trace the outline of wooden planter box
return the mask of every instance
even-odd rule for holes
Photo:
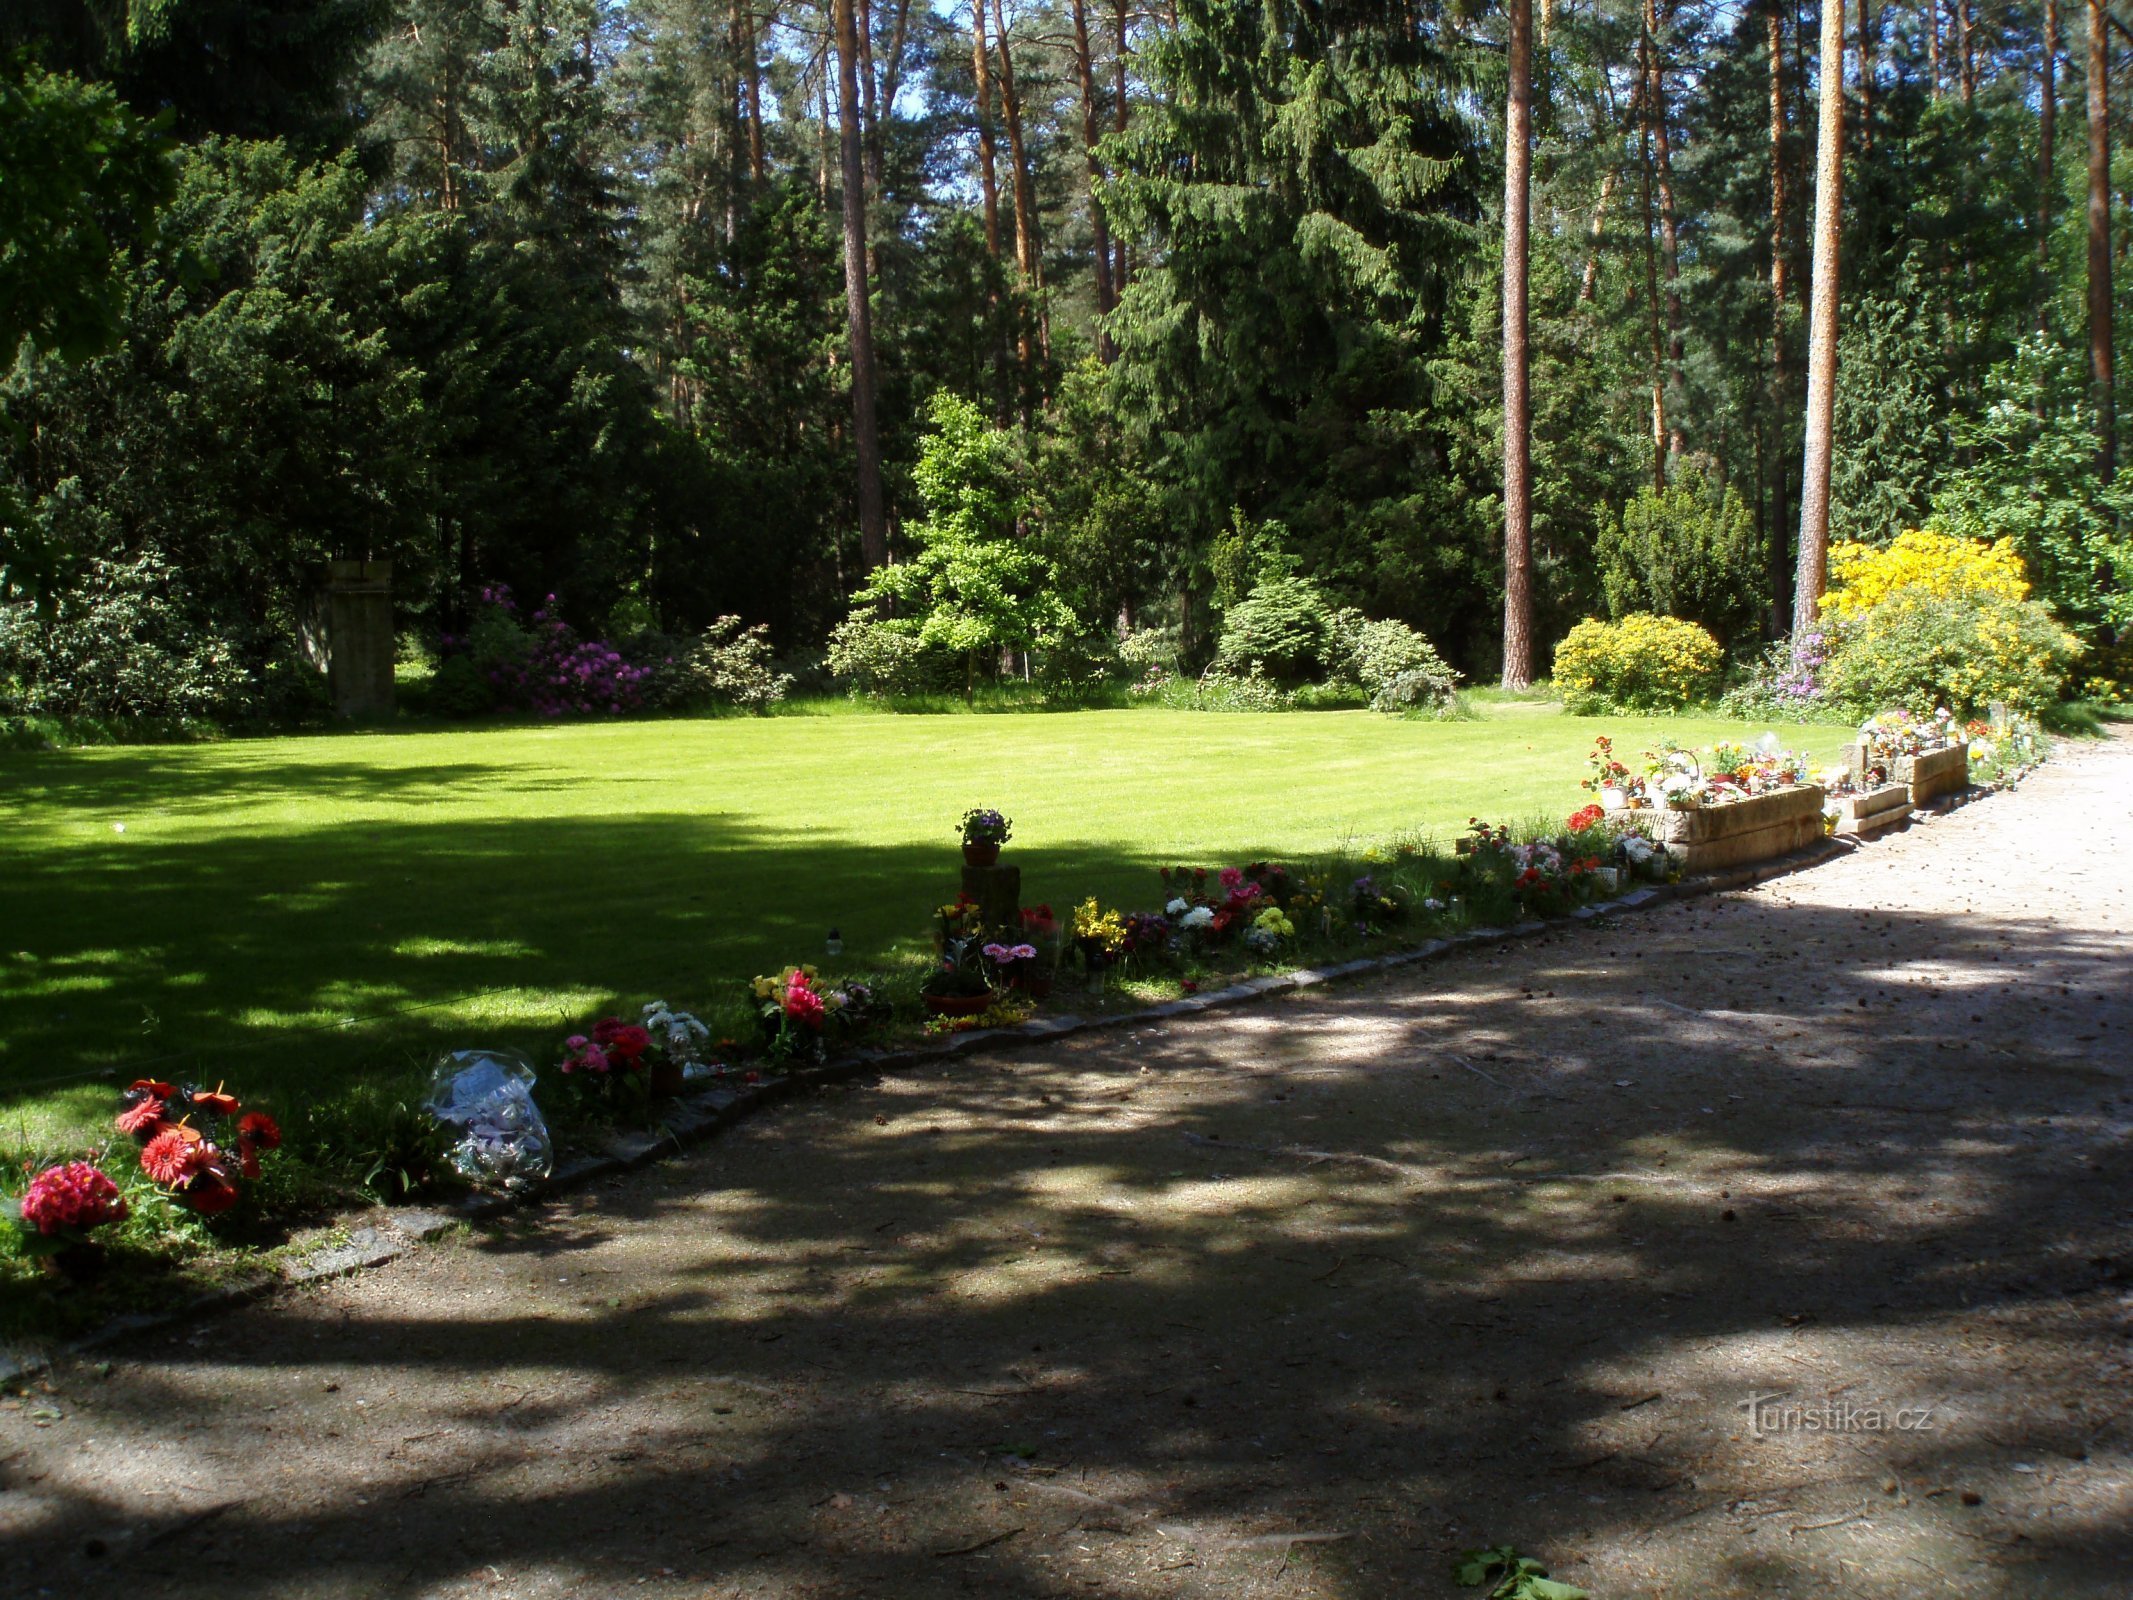
[[[1658,810],[1651,814],[1654,836],[1684,873],[1702,872],[1775,858],[1810,845],[1822,839],[1824,792],[1818,785],[1804,785],[1730,804],[1684,810]]]
[[[1895,783],[1878,788],[1864,794],[1837,797],[1832,803],[1837,809],[1837,818],[1833,832],[1839,836],[1865,836],[1905,821],[1911,813],[1910,789],[1907,784]]]
[[[1893,764],[1893,777],[1909,786],[1909,803],[1915,808],[1943,795],[1961,792],[1969,786],[1969,760],[1967,743],[1959,743],[1943,749],[1908,757],[1899,757]]]

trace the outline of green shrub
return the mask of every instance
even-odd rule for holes
[[[675,662],[672,694],[673,704],[701,708],[734,708],[765,714],[786,697],[794,679],[775,671],[767,625],[747,626],[740,617],[728,615],[715,619]]]
[[[481,715],[493,709],[496,699],[493,687],[467,655],[454,655],[444,661],[429,680],[425,695],[426,708],[436,715],[457,718],[469,718]]]
[[[1380,711],[1399,714],[1420,711],[1441,712],[1452,704],[1460,676],[1443,661],[1425,635],[1396,620],[1365,620],[1359,612],[1347,611],[1336,617],[1336,629],[1347,651],[1342,671],[1366,692],[1370,706]]]
[[[1589,618],[1576,625],[1555,650],[1554,679],[1571,714],[1588,715],[1621,712],[1677,711],[1717,693],[1724,661],[1717,641],[1704,629],[1681,619],[1636,613],[1612,624]]]
[[[1226,611],[1214,666],[1227,675],[1260,676],[1290,686],[1321,678],[1335,659],[1336,647],[1333,612],[1320,590],[1309,580],[1284,573],[1263,576],[1246,597]]]
[[[853,617],[838,625],[830,635],[827,654],[828,670],[858,695],[893,696],[944,690],[950,687],[955,675],[953,659],[946,652],[921,641],[914,626],[903,620]]]
[[[1926,717],[1942,706],[1967,717],[1997,701],[2017,710],[2036,712],[2056,700],[2082,647],[2040,602],[1987,594],[1938,595],[1913,587],[1902,590],[1837,625],[1821,682],[1825,698],[1860,715],[1898,707]]]
[[[0,712],[59,718],[229,719],[252,710],[253,683],[230,643],[199,623],[188,609],[184,588],[175,569],[153,553],[126,562],[92,560],[80,585],[57,594],[47,615],[27,601],[0,604]]]
[[[1620,518],[1602,523],[1596,547],[1601,583],[1610,614],[1619,620],[1638,613],[1654,613],[1695,622],[1721,639],[1732,639],[1753,626],[1762,602],[1761,556],[1749,505],[1709,483],[1700,470],[1691,467],[1664,489],[1645,488],[1624,509]]]

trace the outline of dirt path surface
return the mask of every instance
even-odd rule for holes
[[[2125,1596],[2133,1590],[2133,879],[2126,850],[2133,740],[2079,750],[2018,789],[1790,879],[1229,1013],[935,1068],[780,1108],[692,1155],[359,1276],[279,1298],[61,1370],[0,1413],[0,1595],[334,1596],[1443,1596],[1455,1550],[1508,1540],[1605,1600],[1626,1596]]]

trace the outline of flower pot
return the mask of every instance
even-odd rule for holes
[[[1604,811],[1611,812],[1628,809],[1631,799],[1620,787],[1606,786],[1599,791],[1599,801]]]
[[[990,867],[996,864],[1002,851],[998,842],[975,843],[966,841],[961,848],[966,865],[977,867]]]
[[[647,1076],[647,1091],[654,1098],[674,1098],[682,1094],[685,1086],[685,1069],[682,1063],[668,1059],[660,1059],[649,1066]]]
[[[957,1017],[974,1016],[984,1011],[992,1002],[993,996],[989,992],[969,995],[940,995],[924,994],[920,997],[927,1010],[934,1015]]]

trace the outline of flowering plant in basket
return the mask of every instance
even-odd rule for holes
[[[10,1203],[20,1229],[19,1247],[30,1256],[55,1257],[96,1249],[88,1237],[91,1230],[126,1219],[128,1206],[112,1179],[97,1166],[87,1161],[75,1161],[47,1168],[33,1177],[21,1199]]]
[[[220,1084],[214,1091],[144,1079],[135,1081],[122,1095],[116,1127],[139,1143],[141,1170],[180,1204],[204,1216],[229,1211],[239,1200],[241,1182],[260,1177],[260,1154],[279,1148],[283,1138],[276,1120],[264,1112],[245,1112],[239,1100]]]

